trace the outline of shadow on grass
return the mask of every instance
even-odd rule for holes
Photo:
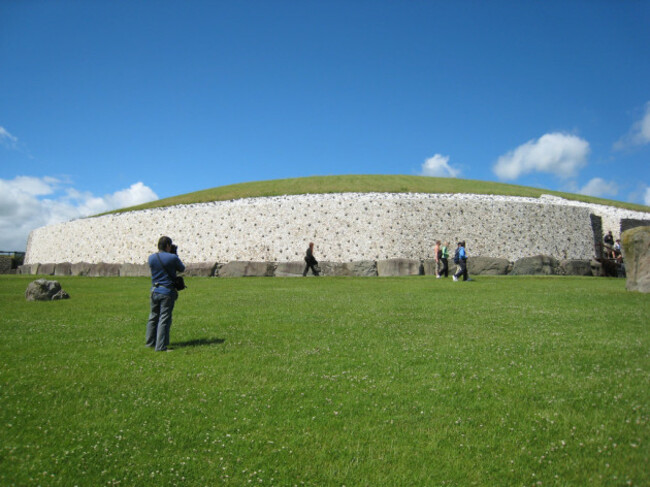
[[[194,347],[199,346],[204,346],[216,344],[221,344],[225,342],[225,339],[217,338],[202,338],[181,342],[175,343],[173,344],[174,348]]]

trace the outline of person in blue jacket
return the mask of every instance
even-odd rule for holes
[[[159,239],[158,246],[159,251],[149,256],[148,263],[151,271],[152,283],[150,302],[151,309],[146,328],[146,346],[153,348],[157,351],[169,351],[170,330],[172,322],[172,314],[175,302],[178,296],[178,292],[173,284],[178,272],[183,272],[186,268],[177,254],[177,248],[169,237],[164,236]]]
[[[458,266],[453,278],[454,281],[457,281],[461,274],[463,277],[463,281],[471,281],[468,275],[467,266],[467,255],[465,247],[465,241],[459,242],[458,243],[457,249],[454,257],[454,261]]]

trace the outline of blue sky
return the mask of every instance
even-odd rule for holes
[[[219,1],[25,0],[0,3],[0,250],[23,250],[32,228],[137,203],[223,185],[258,180],[340,174],[396,174],[429,175],[496,181],[588,194],[650,206],[650,1],[368,1]]]

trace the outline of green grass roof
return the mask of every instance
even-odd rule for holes
[[[250,182],[217,187],[158,200],[132,207],[121,209],[115,212],[120,212],[178,205],[222,201],[245,198],[308,194],[347,193],[355,192],[360,193],[376,192],[385,193],[455,193],[496,195],[530,197],[536,198],[544,194],[559,196],[571,200],[601,204],[639,211],[650,212],[650,207],[642,205],[530,187],[484,181],[450,178],[443,178],[401,175],[341,175],[339,176],[322,176]]]

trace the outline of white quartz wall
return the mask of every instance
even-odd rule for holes
[[[156,248],[160,235],[169,235],[179,247],[179,255],[184,262],[274,261],[283,262],[302,260],[309,241],[316,243],[315,253],[319,260],[341,262],[398,258],[423,259],[432,257],[435,240],[450,241],[453,248],[458,240],[466,240],[470,255],[506,258],[512,261],[529,256],[543,254],[562,259],[590,259],[595,253],[589,214],[594,213],[602,217],[604,230],[619,228],[621,218],[650,218],[650,214],[571,202],[550,196],[539,199],[478,195],[346,193],[255,198],[144,210],[77,220],[36,229],[30,234],[25,263],[143,263]]]

